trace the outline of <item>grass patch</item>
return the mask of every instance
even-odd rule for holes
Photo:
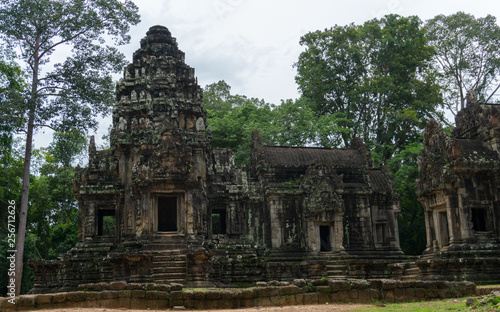
[[[431,301],[416,302],[396,303],[376,304],[372,306],[357,309],[354,311],[361,311],[366,312],[375,311],[379,312],[406,311],[404,312],[413,311],[423,312],[466,311],[499,311],[497,310],[492,310],[492,306],[479,306],[467,307],[466,302],[467,298],[461,298],[459,299],[451,299]]]

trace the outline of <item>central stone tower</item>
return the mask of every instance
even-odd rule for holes
[[[185,64],[184,53],[178,49],[176,41],[166,27],[156,26],[150,29],[145,38],[141,40],[141,48],[133,54],[133,62],[125,70],[124,78],[120,81],[117,92],[117,105],[113,114],[114,127],[110,136],[115,158],[118,162],[119,182],[124,193],[120,204],[123,215],[117,231],[125,237],[140,237],[163,232],[177,233],[185,235],[195,235],[198,230],[205,230],[206,226],[206,201],[203,196],[206,183],[206,165],[208,141],[205,135],[206,114],[201,106],[202,92],[194,76],[194,69]]]

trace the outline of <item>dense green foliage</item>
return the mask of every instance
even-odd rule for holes
[[[494,16],[488,15],[483,18],[476,18],[469,14],[459,12],[448,16],[439,15],[428,21],[425,26],[426,35],[429,41],[435,48],[437,52],[434,58],[436,67],[439,71],[440,84],[445,98],[445,103],[451,112],[455,113],[464,108],[466,100],[467,93],[473,91],[481,101],[488,101],[500,86],[498,78],[500,71],[500,29]]]
[[[359,25],[336,26],[330,29],[308,33],[301,38],[301,44],[307,48],[298,58],[296,80],[303,97],[309,100],[312,109],[317,116],[323,116],[323,122],[330,124],[331,132],[325,134],[328,138],[331,146],[348,146],[354,137],[361,137],[370,149],[374,150],[379,161],[384,163],[407,144],[417,141],[427,120],[431,118],[442,119],[439,110],[442,101],[431,62],[434,50],[427,42],[420,20],[416,17],[405,18],[394,15],[389,15],[379,20],[375,19]]]

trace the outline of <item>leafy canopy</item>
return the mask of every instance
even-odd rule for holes
[[[467,92],[475,92],[480,101],[487,102],[500,86],[498,76],[500,72],[500,29],[494,16],[488,15],[483,18],[476,18],[472,15],[461,12],[449,16],[439,15],[428,21],[425,26],[426,35],[430,43],[435,46],[437,52],[434,58],[440,74],[440,83],[445,93],[445,103],[453,114],[465,107]]]
[[[18,58],[25,63],[30,87],[23,101],[9,102],[10,116],[25,124],[32,114],[35,126],[47,126],[62,132],[72,129],[85,130],[96,125],[94,117],[98,114],[107,112],[109,105],[113,104],[114,90],[111,74],[122,69],[124,56],[116,48],[105,45],[105,39],[112,38],[116,44],[127,43],[130,38],[127,34],[131,25],[139,23],[138,9],[132,2],[84,0],[61,1],[57,0],[0,0],[0,34],[3,41],[20,52]]]
[[[379,20],[375,19],[359,25],[336,26],[326,30],[309,33],[301,38],[300,44],[306,47],[296,64],[297,70],[296,81],[303,97],[310,101],[310,107],[325,125],[322,130],[321,141],[324,146],[348,146],[354,137],[361,137],[370,147],[375,149],[382,162],[386,162],[397,150],[418,139],[419,134],[425,126],[426,119],[435,118],[442,119],[438,109],[442,102],[435,74],[432,69],[431,62],[434,50],[427,42],[418,17],[402,17],[395,15],[389,15]]]

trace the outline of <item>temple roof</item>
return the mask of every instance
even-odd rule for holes
[[[314,162],[318,162],[337,167],[362,167],[367,165],[362,155],[358,150],[346,149],[299,147],[298,147],[263,146],[264,158],[266,163],[277,166],[293,166],[295,167],[308,166]]]
[[[369,170],[368,173],[370,180],[370,184],[374,192],[381,193],[385,192],[389,193],[393,193],[393,188],[392,181],[382,170],[376,169],[374,170]]]

